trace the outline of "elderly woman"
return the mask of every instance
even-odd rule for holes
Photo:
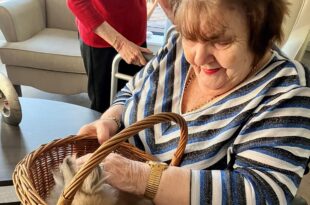
[[[307,72],[301,64],[286,57],[274,45],[282,39],[281,24],[288,9],[286,0],[271,1],[267,0],[250,1],[246,0],[184,0],[176,6],[175,21],[179,34],[172,36],[169,42],[119,93],[110,109],[98,120],[83,127],[78,134],[97,135],[101,143],[117,133],[121,121],[125,127],[150,115],[163,112],[173,112],[182,115],[187,122],[189,130],[189,140],[180,167],[169,167],[159,164],[160,169],[155,170],[154,166],[129,160],[115,154],[110,154],[103,162],[108,175],[107,182],[119,189],[152,198],[155,204],[283,204],[290,203],[295,194],[305,170],[310,153],[310,91],[307,80]],[[167,123],[141,132],[131,140],[134,145],[154,155],[164,162],[171,160],[171,152],[176,149],[179,133],[178,126]],[[156,177],[160,182],[152,181]]]

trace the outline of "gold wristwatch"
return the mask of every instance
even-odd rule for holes
[[[144,196],[150,199],[154,199],[155,196],[157,192],[162,174],[163,171],[168,168],[168,165],[166,163],[151,161],[147,161],[146,163],[150,166],[151,170],[148,180]]]

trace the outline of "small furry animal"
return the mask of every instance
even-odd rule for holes
[[[152,205],[153,203],[149,200],[135,195],[120,191],[114,188],[108,184],[104,182],[103,169],[98,165],[85,179],[80,190],[76,194],[72,203],[72,205]],[[59,165],[59,170],[53,172],[53,176],[55,184],[48,197],[46,201],[48,205],[56,205],[59,198],[63,191],[64,187],[68,185],[74,176],[77,172],[79,168],[76,162],[76,158],[69,156],[64,159],[63,163]]]

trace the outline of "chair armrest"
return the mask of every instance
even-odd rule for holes
[[[43,17],[43,13],[42,8],[40,4],[40,1],[36,0],[9,0],[0,2],[0,28],[5,37],[8,42],[12,42],[23,41],[31,37],[35,34],[42,30],[45,26],[45,20]]]
[[[305,52],[307,44],[309,40],[310,36],[310,27],[307,25],[304,26],[292,31],[286,43],[283,45],[282,50],[286,55],[292,59],[299,60],[300,62]]]

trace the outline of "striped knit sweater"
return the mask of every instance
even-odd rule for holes
[[[191,169],[191,204],[268,204],[272,205],[281,204],[289,204],[295,195],[305,170],[310,153],[310,93],[307,70],[299,63],[288,59],[278,51],[274,50],[272,57],[262,70],[232,90],[197,110],[187,113],[181,113],[181,102],[189,65],[186,61],[181,46],[181,41],[179,35],[175,34],[164,48],[159,51],[154,59],[149,62],[117,95],[114,104],[125,104],[125,111],[123,115],[123,123],[127,126],[150,115],[163,112],[174,112],[182,115],[187,122],[189,130],[189,139],[181,166]],[[179,136],[179,127],[174,123],[163,123],[142,131],[130,141],[134,145],[156,156],[162,161],[169,162],[177,145]]]

